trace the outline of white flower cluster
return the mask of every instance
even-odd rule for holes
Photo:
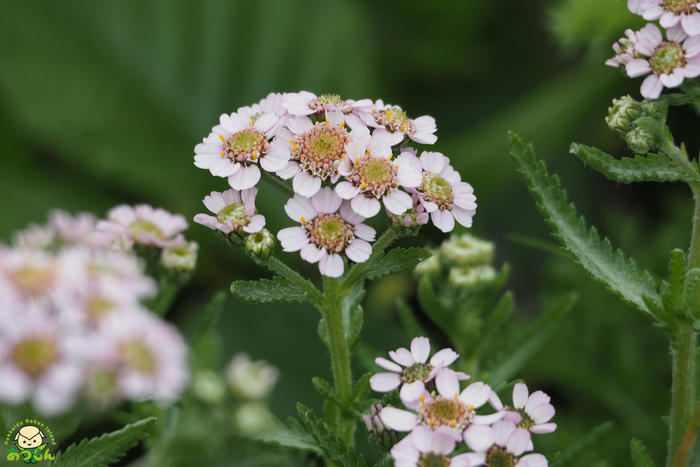
[[[74,217],[64,212],[53,212],[46,226],[34,226],[17,234],[12,245],[0,245],[0,402],[14,405],[30,402],[41,414],[54,415],[68,411],[81,396],[99,408],[124,400],[154,399],[165,402],[174,401],[182,390],[188,378],[186,345],[177,330],[145,309],[140,302],[156,292],[155,282],[144,273],[142,261],[127,246],[148,236],[147,243],[161,246],[164,262],[173,247],[187,245],[182,238],[176,238],[187,225],[182,217],[144,206],[133,208],[122,206],[113,210],[101,229],[93,215],[81,214]],[[178,226],[169,230],[165,228],[173,219]],[[116,218],[123,221],[121,230],[115,227]]]
[[[657,21],[665,30],[665,36],[656,24],[650,23],[639,31],[625,30],[625,36],[613,45],[616,55],[605,62],[609,67],[624,68],[628,76],[632,78],[648,75],[641,85],[641,95],[650,99],[658,99],[664,87],[673,88],[680,86],[686,78],[694,78],[700,75],[700,3],[695,0],[628,0],[628,7],[633,13],[641,15],[647,21]]]
[[[425,336],[412,339],[410,349],[402,348],[389,352],[390,359],[378,358],[374,361],[387,372],[375,374],[370,381],[372,389],[379,392],[390,392],[400,387],[400,398],[405,408],[380,407],[364,420],[369,430],[391,430],[410,433],[392,447],[391,453],[397,467],[438,466],[450,467],[493,466],[543,467],[549,465],[542,454],[530,453],[534,448],[530,433],[551,433],[557,426],[549,422],[555,413],[549,397],[542,390],[529,394],[526,384],[519,383],[514,386],[511,406],[505,407],[491,387],[482,382],[474,382],[460,390],[460,381],[469,379],[469,375],[451,370],[448,366],[458,359],[458,354],[449,348],[440,350],[430,358],[430,342]],[[496,411],[486,414],[476,412],[488,403]],[[472,452],[464,452],[463,441]]]
[[[471,188],[452,167],[448,158],[441,153],[425,151],[420,154],[407,143],[435,144],[436,121],[428,115],[412,119],[399,107],[368,99],[345,100],[336,95],[316,95],[302,90],[298,93],[271,94],[258,103],[221,116],[209,135],[195,147],[195,166],[208,170],[214,176],[227,178],[231,189],[223,192],[213,192],[204,199],[204,204],[214,215],[198,214],[194,221],[225,233],[237,232],[254,233],[264,228],[265,220],[255,209],[256,186],[261,177],[261,169],[283,180],[291,180],[295,195],[285,206],[286,214],[301,225],[280,231],[278,237],[285,251],[301,251],[301,256],[310,263],[318,263],[322,274],[336,278],[344,272],[343,252],[351,261],[362,262],[368,259],[376,232],[362,222],[380,213],[382,203],[395,224],[411,227],[427,223],[429,218],[443,232],[451,232],[456,222],[470,228],[476,209],[476,199]]]

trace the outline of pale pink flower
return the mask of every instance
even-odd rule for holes
[[[658,20],[662,27],[669,28],[680,26],[685,33],[690,36],[700,35],[700,3],[696,0],[631,0],[629,6],[631,11],[644,17],[647,21]]]
[[[443,428],[433,430],[426,426],[418,426],[414,430],[391,449],[391,453],[395,467],[414,467],[431,465],[441,465],[447,467],[469,467],[468,458],[463,454],[452,457],[449,456],[455,450],[456,442],[454,436]]]
[[[372,253],[370,242],[374,240],[376,233],[374,229],[362,223],[365,219],[353,212],[348,203],[343,201],[330,187],[324,187],[309,199],[297,194],[286,203],[285,210],[291,219],[302,224],[298,227],[291,227],[280,230],[277,236],[285,252],[300,251],[302,259],[310,263],[319,263],[319,269],[322,275],[333,277],[342,276],[344,269],[343,252],[352,261],[358,263],[366,261]]]
[[[401,142],[405,136],[421,144],[434,144],[437,140],[435,133],[437,129],[434,117],[425,115],[414,119],[409,118],[404,110],[400,107],[387,104],[385,105],[382,100],[376,100],[376,109],[373,114],[377,127],[384,127],[390,132],[397,135],[398,142]]]
[[[11,312],[11,329],[1,335],[0,344],[0,401],[13,405],[17,405],[29,400],[40,413],[48,415],[56,415],[67,411],[74,403],[82,383],[82,371],[83,365],[80,341],[83,337],[74,333],[62,333],[58,318],[55,314],[43,308],[26,305]],[[10,327],[3,322],[0,327]]]
[[[641,95],[653,100],[659,97],[664,87],[671,88],[679,86],[685,78],[693,78],[700,75],[700,36],[688,37],[684,32],[677,28],[666,30],[669,41],[664,41],[662,34],[658,27],[652,24],[648,24],[637,33],[637,40],[635,44],[635,49],[643,58],[637,58],[630,61],[626,64],[626,71],[629,77],[634,78],[648,74],[641,86]]]
[[[396,215],[393,214],[387,210],[387,213],[393,225],[405,228],[415,228],[427,224],[430,219],[430,217],[421,203],[419,195],[415,191],[411,193],[412,203],[412,207],[402,214]]]
[[[277,129],[278,115],[272,112],[268,112],[261,114],[252,114],[249,107],[239,109],[234,113],[220,115],[220,125],[214,126],[210,135],[195,147],[195,166],[209,170],[213,176],[227,177],[231,187],[237,190],[242,190],[255,186],[259,180],[261,175],[258,164],[266,171],[275,172],[283,168],[286,164],[288,159],[283,152],[276,150],[271,146],[270,141]]]
[[[353,154],[351,150],[340,164],[338,172],[347,179],[337,184],[334,190],[341,198],[351,200],[351,206],[356,213],[368,218],[380,212],[380,199],[388,211],[393,214],[402,214],[413,206],[411,195],[399,188],[411,189],[418,187],[422,180],[422,173],[421,168],[412,154],[407,152],[401,154],[393,161],[389,143],[382,143],[387,145],[389,155],[379,154],[372,150],[364,151]],[[377,139],[376,135],[380,130],[376,130],[371,139]]]
[[[550,433],[556,430],[556,423],[548,423],[555,414],[555,409],[550,403],[550,397],[545,393],[539,390],[529,395],[527,386],[523,383],[518,383],[514,385],[512,396],[513,403],[512,407],[506,407],[506,412],[504,419],[516,424],[518,427],[523,428],[533,433]],[[497,396],[491,401],[493,407],[498,410],[503,409],[503,406]]]
[[[468,446],[475,452],[464,455],[469,461],[469,466],[492,465],[513,465],[517,467],[545,467],[549,464],[542,454],[523,454],[533,449],[529,431],[519,427],[509,421],[501,420],[496,422],[492,426],[472,425],[464,431],[464,439]]]
[[[448,158],[439,152],[423,152],[417,162],[422,168],[422,181],[416,189],[421,203],[430,216],[433,224],[443,232],[449,232],[453,230],[455,221],[466,227],[471,227],[473,217],[476,211],[477,203],[471,185],[462,181],[459,173],[451,166]]]
[[[180,234],[187,228],[187,223],[184,217],[178,214],[172,214],[163,209],[144,204],[133,206],[121,205],[114,208],[109,211],[107,220],[98,221],[97,228],[102,231],[111,233],[119,237],[126,242],[158,247],[167,247],[182,243],[183,239]]]
[[[424,425],[434,428],[445,427],[457,438],[461,437],[462,432],[470,425],[488,425],[502,418],[505,412],[500,411],[486,415],[477,415],[475,411],[488,401],[492,391],[490,387],[482,382],[476,382],[469,385],[460,392],[459,375],[453,371],[446,369],[439,372],[435,379],[438,394],[434,396],[426,391],[420,397],[417,403],[405,404],[415,411],[410,411],[386,406],[380,413],[380,418],[385,426],[396,431],[412,431],[416,426]]]
[[[613,57],[605,61],[605,65],[615,68],[624,68],[627,63],[634,59],[639,57],[639,53],[635,50],[635,46],[637,39],[636,33],[632,29],[627,29],[625,32],[625,36],[614,43],[612,47],[616,55]]]
[[[324,94],[319,96],[307,91],[301,91],[297,93],[287,93],[283,95],[282,102],[283,107],[286,108],[291,115],[302,116],[317,114],[327,111],[349,111],[351,108],[351,103],[342,99],[339,95],[333,94]]]
[[[197,214],[194,218],[195,222],[210,228],[224,233],[239,232],[253,233],[258,232],[265,226],[265,217],[256,211],[255,200],[258,191],[257,187],[240,191],[232,189],[223,192],[212,192],[204,198],[203,202],[209,211],[215,214],[214,216],[206,214]]]
[[[109,248],[114,242],[115,238],[112,233],[105,231],[101,231],[97,229],[97,219],[91,213],[79,213],[72,215],[67,212],[60,210],[55,210],[50,213],[49,220],[49,224],[54,231],[62,246],[83,246],[101,249]]]
[[[15,232],[12,236],[12,245],[17,248],[37,250],[51,248],[54,244],[56,240],[56,234],[54,230],[47,226],[33,224],[20,231]]]
[[[430,352],[430,343],[428,337],[415,337],[411,342],[410,351],[403,347],[388,353],[392,361],[381,357],[374,359],[377,365],[389,371],[373,375],[370,380],[370,384],[373,390],[379,392],[389,392],[401,386],[400,396],[404,404],[410,404],[416,401],[425,391],[425,384],[430,381],[442,370],[454,362],[459,356],[455,351],[449,348],[445,348],[435,353],[428,363],[428,359]],[[469,378],[465,375],[461,379]]]
[[[300,116],[289,118],[286,124],[288,131],[281,130],[272,143],[276,151],[281,151],[284,157],[291,160],[284,168],[278,171],[277,175],[284,179],[293,178],[293,188],[295,192],[305,197],[313,196],[320,188],[323,181],[327,179],[334,183],[339,179],[338,168],[352,144],[363,144],[371,138],[368,128],[355,115],[343,113],[339,111],[327,111],[323,122],[313,122],[308,116]]]

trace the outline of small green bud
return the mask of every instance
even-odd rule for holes
[[[245,240],[245,247],[247,252],[264,260],[268,258],[276,245],[275,239],[269,230],[263,228],[261,231],[254,233],[248,235]]]
[[[605,119],[608,126],[613,130],[618,132],[623,135],[633,128],[633,122],[642,115],[642,104],[636,101],[627,95],[613,100],[613,104],[608,110],[608,115]]]
[[[653,118],[657,120],[666,120],[667,105],[659,102],[655,100],[644,100],[642,104],[643,115],[649,117]]]
[[[247,434],[252,435],[263,433],[268,429],[272,423],[272,416],[269,410],[264,404],[257,402],[247,402],[240,405],[234,414],[234,423],[239,430]]]
[[[475,267],[456,267],[451,269],[448,278],[450,284],[455,287],[462,288],[476,288],[487,284],[493,281],[497,276],[496,270],[490,265],[482,265]]]
[[[183,271],[192,271],[196,265],[198,246],[194,241],[177,246],[163,249],[161,255],[162,264],[168,268]]]
[[[210,370],[204,370],[195,374],[192,385],[194,394],[201,400],[208,403],[214,404],[222,401],[225,394],[225,384],[222,377]]]
[[[490,263],[492,261],[494,253],[494,244],[490,242],[482,240],[470,234],[463,234],[461,235],[453,235],[441,245],[439,252],[444,258],[455,264],[463,266],[472,266]]]
[[[650,133],[640,127],[636,127],[625,134],[625,141],[630,149],[635,153],[643,155],[648,153],[656,147],[654,136]]]

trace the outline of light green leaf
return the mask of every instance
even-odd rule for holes
[[[432,254],[428,249],[413,247],[411,248],[394,248],[384,255],[373,261],[365,269],[363,275],[366,279],[371,280],[398,273],[413,270],[418,263],[430,257]]]
[[[357,381],[353,389],[353,396],[356,401],[362,402],[369,395],[370,391],[370,379],[373,374],[371,371],[362,375]]]
[[[329,461],[333,461],[345,467],[363,467],[367,465],[363,457],[345,444],[338,434],[334,431],[322,420],[315,415],[313,411],[302,404],[298,402],[297,410],[305,426],[323,452],[325,458]]]
[[[614,250],[608,239],[600,236],[595,228],[588,228],[583,217],[579,216],[573,204],[568,202],[565,190],[561,188],[558,177],[549,175],[543,162],[536,159],[532,146],[525,144],[517,135],[510,133],[510,151],[533,196],[542,215],[553,230],[554,236],[562,242],[564,248],[574,256],[578,263],[596,279],[626,302],[647,313],[652,313],[644,300],[645,296],[657,303],[661,303],[653,280],[649,273],[640,270],[634,261],[628,258],[619,250]]]
[[[630,443],[631,453],[631,459],[634,467],[654,467],[654,464],[652,460],[645,447],[641,441],[637,439],[632,439]]]
[[[255,439],[267,443],[300,450],[305,451],[310,451],[320,455],[323,453],[316,443],[314,439],[297,420],[291,417],[288,418],[286,424],[272,416],[272,421],[269,427],[263,432],[255,436]]]
[[[675,182],[679,181],[690,182],[700,181],[700,175],[696,172],[689,172],[686,168],[678,166],[673,160],[662,154],[637,155],[633,157],[625,157],[618,159],[596,148],[575,143],[571,145],[570,152],[578,157],[585,163],[609,178],[622,183],[645,182]]]
[[[550,467],[566,467],[572,465],[579,454],[586,449],[592,447],[600,439],[604,436],[612,429],[614,425],[612,421],[608,421],[597,426],[587,433],[568,445],[565,450],[557,454],[550,463]]]
[[[245,301],[256,303],[287,302],[306,302],[310,301],[307,292],[302,288],[279,276],[274,276],[273,279],[263,279],[256,281],[236,281],[232,283],[230,289],[232,294]]]
[[[104,434],[97,438],[85,439],[78,444],[72,444],[64,451],[57,455],[53,465],[61,467],[106,467],[122,458],[128,451],[149,435],[155,425],[157,419],[153,416],[125,426],[114,432]]]
[[[318,329],[317,329],[319,337],[323,344],[327,347],[329,347],[329,343],[328,332],[326,324],[324,319],[322,318],[321,318],[318,325]]]

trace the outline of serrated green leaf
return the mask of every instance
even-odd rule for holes
[[[236,281],[231,284],[230,290],[233,295],[245,301],[255,303],[288,302],[306,302],[310,301],[307,292],[300,287],[280,276],[274,276],[273,279],[261,279],[257,281]]]
[[[682,167],[678,166],[673,160],[662,154],[648,154],[644,156],[625,157],[618,159],[594,147],[575,143],[571,145],[570,152],[594,169],[611,179],[622,183],[645,182],[673,182],[682,181],[687,182],[700,181],[700,176],[696,173],[690,173]]]
[[[347,336],[346,336],[348,347],[351,351],[354,348],[359,339],[363,324],[364,318],[364,311],[362,305],[358,305],[350,309],[349,321],[349,325],[347,329]]]
[[[634,467],[654,467],[654,464],[651,458],[643,444],[640,440],[636,439],[632,439],[630,443],[631,453],[631,459]]]
[[[433,254],[425,248],[412,247],[410,248],[395,248],[391,250],[384,255],[375,260],[365,268],[363,275],[364,278],[371,280],[406,271],[412,271],[418,263],[430,257]]]
[[[254,438],[262,442],[305,451],[311,451],[321,456],[322,452],[312,436],[306,431],[299,421],[291,417],[288,418],[286,424],[275,417],[271,417],[272,421],[269,426],[264,432],[257,434]]]
[[[323,396],[328,399],[330,399],[337,403],[339,402],[336,392],[330,383],[324,379],[320,377],[312,377],[312,384],[317,391]]]
[[[698,296],[698,287],[700,287],[700,268],[693,268],[686,272],[683,284],[682,303],[683,308],[689,311],[694,317],[700,317],[700,305],[695,298]]]
[[[72,444],[64,451],[57,455],[53,465],[60,467],[106,467],[116,462],[148,435],[154,427],[157,419],[153,416],[125,426],[119,430],[104,434],[95,438],[82,440],[78,445]]]
[[[327,327],[323,318],[322,317],[319,321],[318,328],[317,330],[319,338],[323,344],[327,347],[329,347],[328,332]]]
[[[529,327],[518,335],[518,337],[510,342],[507,348],[503,349],[500,353],[503,357],[491,366],[488,375],[488,383],[495,387],[502,383],[511,379],[517,372],[540,349],[555,328],[566,316],[571,310],[577,299],[576,293],[569,293],[558,300],[551,306]]]
[[[612,421],[608,421],[597,426],[587,433],[568,445],[566,449],[556,455],[550,464],[550,467],[566,467],[572,465],[579,453],[592,446],[612,429],[614,425]]]
[[[526,145],[517,135],[510,133],[510,154],[516,161],[519,169],[536,201],[538,208],[553,231],[554,236],[562,242],[564,248],[574,256],[578,263],[596,279],[626,302],[646,313],[652,313],[642,297],[646,296],[657,303],[661,303],[654,281],[648,272],[641,271],[633,260],[629,259],[619,250],[614,250],[608,239],[600,236],[594,227],[588,228],[583,217],[578,215],[573,204],[568,202],[565,190],[561,188],[558,177],[549,175],[544,162],[536,159],[532,145]]]
[[[304,424],[309,432],[323,452],[326,459],[339,463],[339,465],[351,467],[362,467],[367,465],[363,457],[345,444],[338,434],[334,431],[322,420],[315,415],[313,411],[302,404],[298,402],[297,410]]]
[[[362,402],[369,395],[370,391],[370,379],[373,374],[371,371],[362,375],[357,381],[353,389],[353,398],[357,401]]]

